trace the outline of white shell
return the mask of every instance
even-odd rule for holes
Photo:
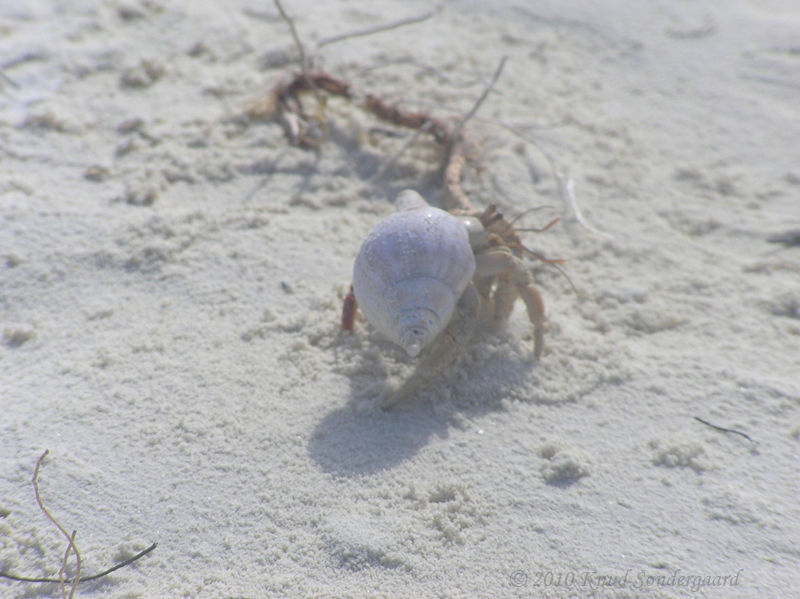
[[[445,211],[429,206],[418,193],[406,189],[398,195],[396,202],[398,211],[378,224],[369,234],[362,245],[354,265],[353,286],[358,305],[371,324],[381,333],[404,348],[410,356],[415,356],[445,328],[452,317],[455,306],[474,274],[475,262],[465,226],[459,219]]]

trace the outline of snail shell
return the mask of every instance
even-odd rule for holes
[[[429,206],[419,194],[411,190],[404,190],[396,198],[397,212],[379,223],[369,234],[362,245],[354,265],[353,286],[358,305],[370,323],[382,334],[405,349],[410,356],[415,356],[447,326],[453,314],[455,306],[474,274],[475,263],[466,228],[460,219],[440,209]]]

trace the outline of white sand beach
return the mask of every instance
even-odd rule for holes
[[[379,409],[382,395],[412,375],[416,363],[359,317],[352,335],[340,331],[341,307],[360,243],[404,188],[416,189],[435,205],[441,203],[440,150],[425,135],[391,162],[412,135],[334,97],[324,107],[329,136],[317,152],[293,146],[278,121],[249,119],[247,110],[299,70],[293,36],[271,1],[5,0],[0,2],[0,356],[0,574],[56,578],[68,543],[38,507],[31,481],[36,460],[49,448],[38,478],[42,500],[67,531],[76,533],[84,577],[99,572],[157,542],[157,548],[136,562],[76,589],[80,599],[325,597],[774,598],[800,595],[800,278],[800,196],[800,5],[791,0],[555,2],[450,0],[415,25],[319,45],[333,36],[427,14],[430,2],[283,0],[307,49],[321,68],[400,106],[455,118],[468,113],[504,56],[508,58],[498,82],[466,129],[480,150],[462,184],[476,208],[496,204],[508,217],[548,205],[519,219],[521,229],[562,220],[545,233],[523,232],[525,244],[562,264],[578,293],[556,269],[526,257],[547,306],[546,350],[535,360],[532,327],[520,302],[505,327],[481,326],[457,364],[392,412]],[[59,585],[0,580],[0,597],[61,597]],[[568,180],[586,227],[564,198]]]

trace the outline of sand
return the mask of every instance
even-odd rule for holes
[[[87,576],[158,541],[157,549],[137,563],[78,589],[78,598],[295,597],[794,597],[800,590],[800,248],[768,242],[770,236],[800,229],[800,9],[792,0],[602,3],[452,1],[424,23],[321,47],[320,65],[392,101],[446,115],[466,114],[505,54],[505,71],[468,131],[484,151],[463,182],[475,206],[497,203],[509,216],[541,204],[553,207],[519,221],[532,228],[561,215],[558,227],[525,238],[534,249],[561,259],[578,292],[554,269],[529,261],[549,309],[545,356],[535,361],[530,323],[519,305],[505,328],[482,327],[461,360],[412,401],[384,414],[379,396],[411,374],[414,363],[359,319],[353,336],[339,332],[339,313],[360,241],[408,186],[440,202],[436,148],[422,139],[376,179],[375,175],[407,139],[339,99],[328,104],[329,139],[318,153],[290,146],[279,123],[248,120],[246,110],[293,70],[294,47],[286,25],[270,2],[98,2],[0,2],[0,66],[7,77],[0,98],[0,571],[26,576],[57,576],[66,543],[37,508],[30,479],[38,456],[50,449],[40,475],[41,497],[78,542]],[[428,2],[285,1],[308,48],[328,36],[426,13]],[[60,597],[57,586],[0,581],[1,597]],[[547,155],[571,182],[587,229],[567,205]],[[751,439],[711,428],[694,418],[746,433]]]

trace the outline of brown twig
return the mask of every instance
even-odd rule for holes
[[[41,498],[38,483],[38,476],[41,465],[49,453],[49,448],[41,455],[36,464],[32,481],[35,494],[35,498],[41,510],[45,515],[58,529],[67,540],[69,544],[67,552],[65,555],[64,562],[68,558],[70,549],[75,552],[76,564],[76,572],[68,598],[72,599],[76,590],[80,580],[81,564],[81,557],[78,549],[74,542],[74,534],[70,535],[54,517],[44,504]],[[59,580],[62,587],[62,596],[66,596],[64,586],[64,570],[65,564],[63,564],[59,574]]]
[[[305,78],[308,79],[308,63],[304,47],[300,39],[293,20],[285,11],[280,0],[273,0],[274,3],[281,16],[287,23],[299,54],[300,64]]]
[[[371,93],[364,93],[363,98],[362,108],[380,119],[402,127],[418,130],[427,124],[427,131],[432,134],[437,143],[446,144],[450,138],[451,129],[447,122],[424,112],[414,112],[389,103],[379,96]]]
[[[359,90],[348,82],[321,70],[314,70],[306,76],[300,74],[277,88],[275,94],[281,107],[285,110],[303,116],[297,98],[301,92],[317,89],[359,104],[362,109],[380,119],[401,127],[417,130],[429,122],[428,130],[439,144],[449,143],[452,129],[444,120],[436,118],[425,112],[416,112],[391,104],[376,94]]]
[[[443,180],[446,193],[445,198],[445,208],[450,211],[457,210],[470,211],[472,207],[471,203],[461,187],[461,180],[466,160],[462,150],[461,144],[450,145],[449,152],[444,166]]]
[[[280,0],[273,0],[273,1],[281,16],[287,23],[299,54],[299,58],[302,74],[304,79],[308,84],[315,96],[319,104],[323,105],[323,100],[319,91],[313,83],[310,77],[310,70],[308,58],[298,33],[293,19],[285,11]]]

